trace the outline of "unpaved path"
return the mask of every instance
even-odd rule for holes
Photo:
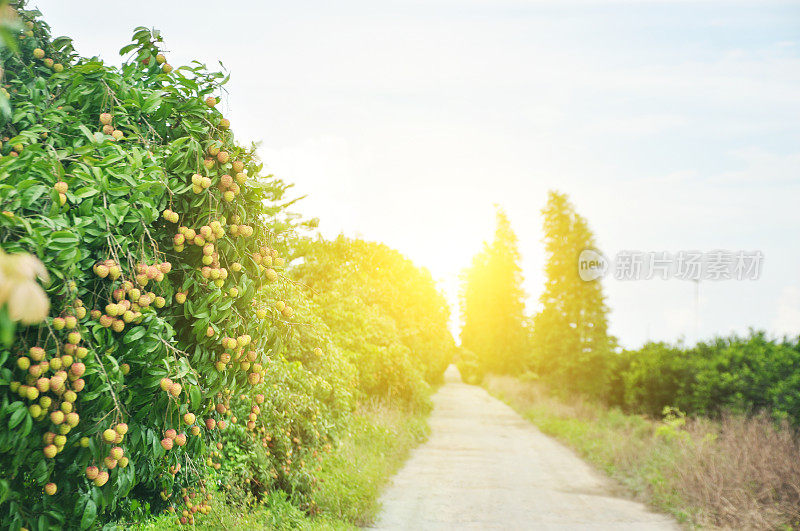
[[[614,495],[615,486],[563,445],[544,435],[510,408],[480,388],[461,383],[457,370],[451,365],[446,374],[446,383],[434,397],[434,409],[430,417],[431,433],[429,440],[414,451],[405,466],[395,477],[381,498],[383,510],[375,527],[383,529],[500,529],[509,530],[532,529],[680,529],[669,517],[649,512],[644,505]]]

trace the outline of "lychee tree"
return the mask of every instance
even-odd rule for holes
[[[303,325],[292,327],[290,333],[278,335],[273,350],[285,353],[268,363],[265,380],[273,387],[263,394],[257,393],[252,401],[240,400],[233,406],[233,415],[241,420],[221,434],[225,458],[221,463],[222,480],[232,502],[266,503],[271,490],[284,490],[299,507],[312,513],[317,510],[314,497],[319,485],[317,478],[323,456],[335,445],[340,428],[347,428],[355,403],[356,370],[333,340],[334,335],[321,318],[321,309],[298,291],[284,285],[277,288],[280,293],[277,309],[288,303],[303,318]]]
[[[348,238],[341,235],[334,240],[302,239],[289,252],[302,254],[303,263],[292,269],[291,276],[302,285],[309,287],[308,293],[313,302],[322,309],[323,320],[334,332],[335,342],[348,352],[358,369],[358,388],[367,395],[389,397],[413,407],[426,403],[427,386],[440,383],[454,351],[453,339],[448,327],[449,310],[445,299],[428,271],[419,267],[399,252],[380,243]]]
[[[309,374],[302,364],[280,363],[298,317],[280,295],[286,292],[275,222],[287,185],[265,175],[253,149],[237,144],[219,107],[219,96],[227,77],[198,63],[174,69],[159,49],[160,33],[137,27],[131,44],[120,51],[126,58],[120,68],[76,55],[69,38],[51,38],[48,26],[17,1],[16,46],[0,49],[3,72],[0,93],[0,246],[7,253],[28,252],[40,258],[48,270],[51,314],[42,325],[18,326],[11,345],[0,350],[0,528],[89,528],[97,519],[165,508],[174,512],[181,523],[191,523],[208,509],[206,484],[218,477],[226,453],[222,433],[233,430],[225,442],[247,438],[263,443],[265,428],[234,417],[232,410],[283,406],[306,399],[312,412],[333,398],[324,395],[324,381],[317,381],[294,399],[274,399],[288,388],[264,377],[284,370],[283,380],[304,378]],[[300,440],[292,423],[281,427],[281,438]],[[315,444],[325,445],[327,425],[315,428]],[[286,449],[282,451],[284,482],[292,483]],[[284,416],[269,411],[273,420]]]

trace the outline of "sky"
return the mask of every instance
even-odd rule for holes
[[[599,249],[609,258],[621,251],[762,251],[763,266],[758,280],[700,281],[699,286],[687,280],[602,280],[610,309],[610,332],[631,349],[648,340],[688,341],[756,328],[777,335],[800,333],[800,2],[481,0],[274,2],[35,0],[56,35],[71,35],[79,52],[115,63],[136,25],[161,29],[169,62],[175,66],[197,59],[212,65],[221,61],[232,76],[221,105],[239,140],[261,142],[259,152],[270,172],[295,185],[294,194],[308,196],[296,208],[309,217],[320,217],[323,235],[343,234],[385,242],[429,269],[455,307],[459,273],[494,232],[494,203],[506,210],[519,240],[529,313],[536,313],[543,282],[542,210],[549,190],[565,192],[594,231]]]

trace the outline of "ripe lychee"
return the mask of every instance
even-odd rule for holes
[[[79,422],[79,414],[73,411],[66,414],[65,419],[66,424],[71,427],[76,427]],[[67,405],[67,402],[63,403]]]
[[[169,391],[170,395],[174,397],[178,397],[181,393],[182,388],[180,384],[178,383],[174,383],[170,386]]]
[[[59,410],[51,412],[50,417],[51,422],[56,425],[59,425],[63,423],[65,419],[65,415],[62,411]]]
[[[64,371],[60,371],[59,373],[50,378],[50,390],[57,393],[61,391],[64,387],[65,376],[64,378],[59,374]],[[73,384],[73,390],[75,387],[74,382]]]
[[[106,484],[109,478],[109,474],[108,472],[104,470],[105,471],[101,471],[93,481],[94,485],[98,487],[101,487]]]
[[[69,373],[77,377],[82,377],[85,372],[85,366],[84,364],[80,362],[76,362],[71,365]]]

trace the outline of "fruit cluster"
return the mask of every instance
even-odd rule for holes
[[[124,423],[118,423],[115,427],[106,429],[102,433],[102,438],[103,442],[109,445],[114,445],[102,461],[106,469],[102,470],[95,465],[88,466],[85,470],[85,476],[89,480],[97,487],[101,487],[107,483],[110,477],[109,472],[118,466],[121,468],[127,468],[130,459],[126,456],[125,457],[123,448],[117,445],[121,444],[128,431],[128,426]],[[82,438],[82,445],[88,446],[89,442],[88,438]]]
[[[51,58],[46,56],[46,51],[38,47],[33,50],[32,54],[35,59],[42,61],[45,67],[53,70],[54,72],[59,73],[63,72],[65,66],[60,63],[56,62]],[[22,37],[34,37],[33,27],[28,28]]]
[[[166,302],[166,298],[153,292],[143,292],[141,288],[146,287],[150,281],[161,283],[172,268],[171,262],[162,262],[148,265],[144,263],[136,264],[134,282],[124,279],[111,293],[111,300],[104,306],[104,312],[95,309],[90,312],[91,318],[106,328],[110,328],[116,332],[123,332],[128,323],[140,324],[144,316],[142,312],[151,306],[156,309],[164,308]],[[120,266],[111,258],[94,265],[93,270],[98,277],[116,280],[120,278],[122,274]]]

